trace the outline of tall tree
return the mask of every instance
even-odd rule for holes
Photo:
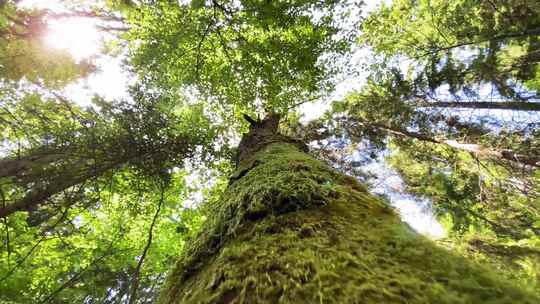
[[[351,36],[343,30],[342,18],[351,14],[347,2],[299,0],[274,2],[245,0],[239,1],[110,1],[112,7],[120,9],[125,19],[114,12],[106,15],[126,22],[121,31],[126,42],[127,64],[137,79],[129,100],[115,103],[96,99],[93,108],[81,109],[56,95],[51,99],[16,95],[4,105],[7,156],[2,159],[2,225],[5,236],[1,251],[0,298],[22,302],[36,299],[40,302],[116,302],[143,303],[152,301],[166,271],[169,275],[161,301],[173,303],[293,302],[498,303],[536,303],[535,296],[486,269],[441,248],[406,226],[385,202],[369,194],[363,185],[309,155],[305,143],[278,133],[280,118],[298,105],[330,92],[336,71],[335,58],[348,52]],[[447,119],[415,108],[401,96],[421,97],[399,73],[386,72],[383,84],[370,81],[366,94],[354,95],[344,104],[349,117],[366,119],[374,126],[386,121],[385,130],[397,130],[406,135],[421,134],[425,138],[436,138],[429,128]],[[436,186],[446,191],[446,207],[476,195],[472,177],[452,184],[440,173]],[[478,144],[487,131],[474,125],[466,126],[458,120],[441,127],[447,134],[444,140],[456,139],[463,132]],[[189,194],[206,187],[207,200],[198,211],[183,210],[182,202],[197,201]],[[200,186],[186,175],[198,167],[205,167],[212,185]],[[233,160],[235,169],[223,161],[241,131],[246,130]],[[516,224],[497,232],[522,235]],[[526,155],[522,149],[511,149],[515,155]],[[170,262],[180,255],[176,268]],[[256,114],[267,115],[265,119],[254,118]],[[470,209],[491,222],[490,217]]]
[[[158,99],[153,101],[149,96],[142,96],[135,105],[121,104],[112,106],[106,102],[101,103],[103,110],[97,113],[91,110],[81,111],[67,101],[60,103],[53,99],[48,102],[41,101],[37,95],[23,102],[19,101],[15,105],[5,104],[3,110],[3,121],[7,123],[4,132],[14,140],[22,133],[24,139],[33,141],[28,147],[0,160],[1,167],[0,178],[6,178],[3,186],[12,185],[17,187],[8,190],[0,210],[0,216],[4,217],[17,211],[34,210],[57,195],[72,187],[101,176],[112,170],[127,166],[137,167],[149,175],[156,175],[176,165],[182,165],[184,159],[194,155],[197,146],[206,146],[214,135],[209,122],[204,123],[205,118],[198,106],[185,107],[180,115],[171,112],[173,108],[167,113],[166,108],[171,107],[170,100]],[[33,132],[34,138],[27,137],[25,132]],[[53,119],[57,120],[56,127],[50,123]],[[18,121],[25,121],[21,125]]]
[[[213,207],[213,214],[197,237],[193,239],[170,276],[163,298],[163,303],[232,303],[236,302],[267,303],[285,302],[300,303],[324,302],[331,303],[423,303],[427,302],[478,303],[535,303],[535,298],[512,287],[509,283],[494,278],[489,272],[437,247],[416,233],[400,220],[389,206],[369,194],[365,188],[352,178],[341,174],[308,155],[304,144],[277,132],[278,116],[271,115],[261,121],[251,121],[250,130],[240,142],[238,165],[223,196]]]

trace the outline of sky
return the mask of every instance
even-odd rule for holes
[[[98,31],[96,22],[86,18],[65,18],[51,23],[48,32],[44,38],[45,43],[51,47],[66,50],[78,61],[92,59],[98,68],[97,72],[66,87],[63,92],[66,97],[81,105],[90,105],[93,94],[97,93],[107,99],[120,99],[128,97],[127,89],[131,80],[129,73],[122,68],[122,57],[100,56],[104,43],[108,38]],[[384,194],[389,198],[391,203],[399,212],[403,220],[419,232],[433,238],[439,238],[445,235],[444,230],[433,214],[430,200],[415,197],[404,193],[404,183],[397,173],[386,165],[381,159],[368,164],[363,169],[374,174],[377,178],[371,190],[376,194]],[[308,121],[318,118],[329,108],[331,101],[342,98],[349,92],[355,89],[359,89],[364,83],[365,76],[361,73],[354,77],[343,77],[337,85],[335,90],[327,99],[312,103],[304,104],[300,109],[304,116],[303,121]],[[28,7],[35,7],[46,8],[57,11],[63,11],[60,1],[23,0],[20,5]],[[371,56],[368,50],[358,48],[347,63],[352,66],[360,66]],[[379,5],[383,1],[388,3],[388,0],[367,0],[361,15],[365,15]],[[193,205],[202,200],[202,193],[195,193],[187,205]],[[353,156],[362,152],[358,149]],[[196,179],[196,174],[189,178]]]
[[[402,219],[418,232],[423,234],[433,239],[439,239],[446,235],[445,230],[434,214],[433,205],[429,199],[417,197],[406,192],[406,187],[405,183],[398,173],[387,165],[382,157],[378,158],[362,167],[365,172],[373,174],[375,177],[369,184],[370,191],[375,194],[386,196],[392,206],[397,209]]]
[[[307,122],[316,119],[323,115],[325,111],[329,110],[332,101],[342,99],[348,93],[354,90],[359,89],[365,84],[365,80],[367,75],[367,71],[358,70],[358,74],[354,76],[348,75],[341,76],[336,86],[334,92],[324,99],[314,102],[308,103],[301,105],[300,110],[303,115],[301,122]],[[348,66],[361,66],[363,63],[368,61],[371,55],[370,51],[365,48],[356,48],[347,62]],[[356,13],[359,17],[364,17],[374,10],[382,4],[388,5],[392,2],[389,0],[363,0],[364,4],[361,11]]]

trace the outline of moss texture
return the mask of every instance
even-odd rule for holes
[[[352,178],[340,174],[323,163],[314,159],[291,143],[273,142],[240,163],[228,189],[219,205],[215,206],[215,216],[208,221],[201,234],[186,249],[169,278],[161,299],[162,303],[439,303],[538,303],[538,299],[514,287],[487,270],[445,250],[417,234],[404,224],[389,206],[367,193],[366,189]]]

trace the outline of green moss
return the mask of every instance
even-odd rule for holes
[[[161,301],[168,303],[489,303],[538,303],[531,296],[499,279],[490,272],[442,249],[417,234],[400,221],[391,208],[371,195],[353,179],[342,175],[297,149],[294,144],[272,143],[241,164],[221,202],[215,206],[215,216],[208,221],[200,236],[192,241],[169,278]]]

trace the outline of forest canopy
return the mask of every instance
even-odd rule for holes
[[[540,294],[540,65],[540,2],[524,0],[396,0],[390,1],[318,0],[261,1],[257,0],[158,1],[154,0],[52,1],[7,0],[0,4],[0,303],[155,303],[162,295],[176,260],[199,244],[208,226],[225,216],[220,202],[257,161],[244,169],[246,138],[255,129],[271,129],[287,142],[319,160],[349,178],[363,187],[432,243],[471,263],[484,265],[498,277],[533,295]],[[306,181],[292,202],[303,208],[302,201],[317,199],[307,189],[317,188]],[[326,175],[320,187],[327,196],[337,195]],[[256,213],[244,215],[254,221],[268,214]]]

